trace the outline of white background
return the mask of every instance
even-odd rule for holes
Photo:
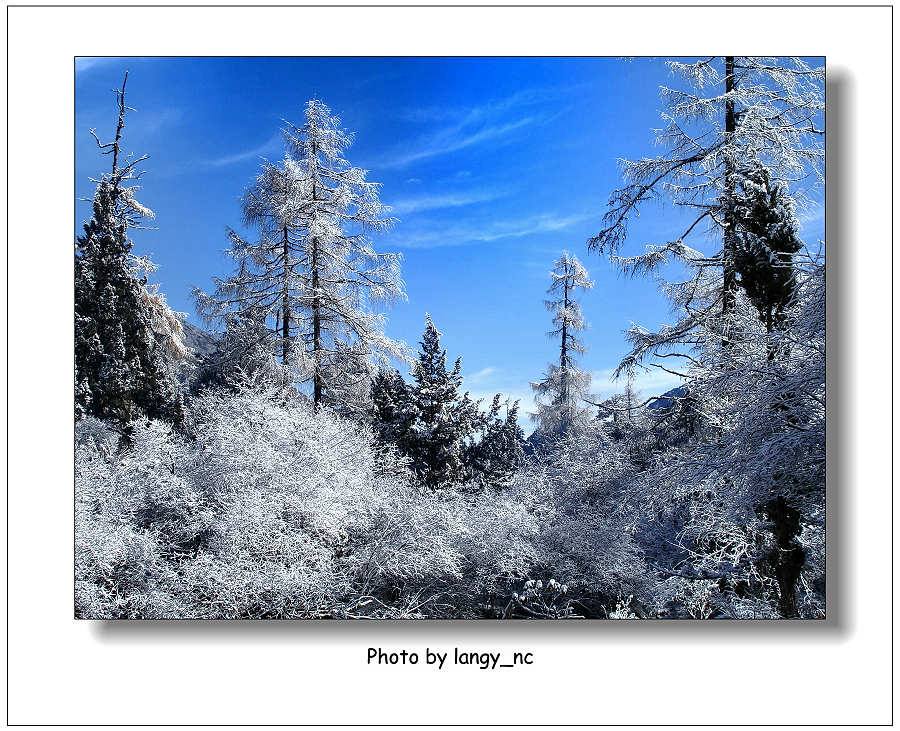
[[[891,719],[891,413],[888,407],[891,293],[891,10],[887,8],[15,8],[9,9],[8,125],[9,443],[8,585],[9,721],[13,723],[888,723]],[[72,407],[73,55],[693,55],[709,53],[826,55],[828,68],[829,402],[829,618],[828,622],[511,624],[487,623],[402,624],[292,623],[98,623],[72,620]],[[365,665],[367,647],[533,651],[534,666],[488,672],[470,668],[378,668]]]

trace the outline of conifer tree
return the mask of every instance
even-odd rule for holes
[[[103,153],[112,155],[111,173],[98,179],[93,201],[93,215],[76,241],[74,268],[75,292],[75,404],[77,417],[87,415],[116,420],[127,432],[129,423],[141,415],[178,422],[183,418],[182,402],[177,383],[169,364],[169,358],[184,356],[183,335],[180,319],[167,307],[163,296],[147,283],[147,274],[153,269],[147,260],[134,257],[127,230],[154,214],[135,199],[136,186],[125,184],[140,177],[136,168],[147,156],[129,160],[121,160],[121,141],[127,107],[125,103],[126,74],[121,89],[115,90],[119,112],[114,142],[104,143],[91,131]]]
[[[402,454],[407,455],[411,452],[413,431],[418,412],[414,403],[411,388],[395,368],[380,368],[372,380],[370,393],[373,427],[379,439],[385,443],[394,444]]]
[[[470,444],[466,457],[466,461],[472,473],[472,479],[482,486],[498,486],[505,483],[522,463],[524,458],[524,434],[517,422],[519,402],[507,403],[505,418],[499,415],[503,406],[500,394],[495,394],[489,412],[480,415],[478,426],[478,438]]]
[[[785,309],[791,304],[797,288],[793,258],[804,246],[797,233],[798,226],[794,212],[794,204],[782,185],[772,182],[769,173],[762,165],[753,165],[745,172],[736,196],[736,218],[738,237],[735,265],[741,285],[756,308],[769,334],[784,318]]]
[[[464,451],[477,417],[477,407],[467,394],[460,396],[458,390],[462,384],[461,358],[457,358],[452,369],[447,371],[446,351],[440,347],[440,333],[432,322],[430,315],[426,314],[426,325],[418,359],[413,365],[412,375],[414,382],[410,391],[418,413],[411,446],[412,466],[422,477],[426,484],[433,488],[464,480],[467,476],[464,461]]]
[[[554,329],[547,333],[551,339],[559,338],[560,346],[559,364],[551,364],[541,380],[531,384],[537,398],[537,412],[532,416],[538,424],[538,430],[545,435],[561,435],[571,427],[587,410],[582,404],[590,389],[590,375],[576,367],[575,355],[584,353],[586,348],[576,335],[586,328],[580,305],[575,298],[578,291],[593,288],[587,272],[576,256],[563,252],[550,273],[552,283],[547,291],[550,297],[544,304],[553,315]]]
[[[373,428],[381,441],[395,445],[426,486],[437,488],[455,484],[471,483],[480,487],[504,484],[523,460],[523,433],[517,422],[518,402],[508,405],[505,417],[501,417],[501,395],[495,395],[490,409],[483,413],[467,392],[460,395],[459,389],[462,384],[461,359],[457,359],[451,370],[447,369],[446,352],[440,345],[440,334],[428,314],[418,359],[414,362],[411,374],[413,382],[408,384],[396,369],[381,368],[371,381],[371,411]]]
[[[222,319],[229,312],[258,308],[265,313],[270,346],[295,373],[298,381],[311,383],[314,404],[325,404],[328,372],[334,373],[332,358],[353,359],[353,370],[363,370],[371,360],[386,366],[391,356],[406,358],[405,346],[384,335],[384,316],[376,312],[376,305],[405,297],[400,271],[400,254],[376,254],[365,234],[385,230],[392,222],[379,199],[380,184],[366,181],[366,171],[350,165],[342,156],[353,140],[324,103],[314,98],[307,103],[302,126],[288,123],[283,131],[287,152],[279,165],[267,161],[243,200],[244,220],[259,229],[259,240],[250,243],[231,230],[229,255],[238,263],[236,273],[218,283],[212,296],[195,289],[199,312],[209,320]]]

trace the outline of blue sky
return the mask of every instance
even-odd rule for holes
[[[93,177],[109,166],[88,131],[93,127],[104,141],[114,134],[116,109],[112,92],[128,68],[128,104],[137,110],[129,114],[124,139],[127,151],[149,155],[140,200],[156,212],[155,230],[134,232],[137,253],[150,253],[159,270],[155,276],[171,305],[199,326],[190,292],[194,285],[210,290],[213,276],[227,274],[225,227],[241,230],[240,197],[257,173],[261,157],[280,158],[282,120],[299,121],[306,100],[319,96],[357,137],[346,156],[352,164],[369,169],[369,179],[383,184],[382,199],[401,222],[374,240],[377,251],[402,251],[408,301],[393,305],[388,314],[387,334],[413,345],[421,338],[426,310],[432,315],[452,359],[461,354],[467,389],[482,397],[497,391],[522,399],[525,411],[531,408],[529,381],[539,378],[556,349],[545,334],[551,323],[543,302],[553,261],[565,248],[579,256],[596,283],[582,298],[589,349],[581,364],[595,375],[594,388],[601,395],[621,390],[608,376],[627,349],[622,333],[633,322],[652,328],[668,320],[668,306],[652,281],[624,279],[604,258],[587,252],[585,240],[598,231],[609,193],[621,184],[617,159],[653,154],[652,129],[660,126],[658,86],[672,80],[661,60],[485,58],[395,59],[263,58],[79,59],[76,65],[76,195],[91,198]],[[647,208],[631,228],[631,249],[675,235],[681,216],[670,204]],[[674,386],[671,375],[639,377],[636,385],[646,397]],[[822,215],[806,222],[806,241],[824,238]],[[89,202],[76,203],[76,231],[90,214]]]

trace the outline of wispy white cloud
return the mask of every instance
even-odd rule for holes
[[[495,142],[527,127],[546,122],[557,115],[548,113],[551,103],[572,89],[552,88],[523,89],[511,95],[472,106],[456,106],[423,107],[401,111],[400,116],[410,122],[421,124],[437,125],[437,128],[402,148],[387,155],[370,167],[390,168],[407,166],[420,161],[458,151],[490,141]],[[457,174],[458,180],[471,175],[469,170],[460,170]]]
[[[115,57],[75,57],[75,66],[76,74],[82,74],[90,70],[95,69],[100,67],[117,63],[125,63],[127,59]]]
[[[466,383],[471,384],[476,384],[483,381],[488,377],[496,373],[498,369],[493,366],[489,366],[478,371],[465,378]]]
[[[398,200],[391,203],[392,212],[399,215],[415,213],[430,210],[461,207],[484,202],[495,200],[503,196],[502,192],[494,190],[482,190],[480,191],[472,191],[454,192],[442,194],[426,195]]]
[[[435,133],[419,139],[409,150],[396,152],[378,162],[374,167],[387,168],[404,167],[418,161],[461,150],[491,140],[506,136],[513,132],[537,121],[537,117],[529,116],[509,122],[483,126],[476,130],[467,130],[468,123],[462,123],[449,128],[442,129]]]
[[[559,87],[540,87],[520,90],[508,96],[484,102],[475,106],[441,106],[419,107],[400,111],[400,116],[406,120],[421,123],[455,121],[459,123],[472,123],[499,115],[512,109],[540,105],[546,105],[577,90],[583,86],[579,84]]]
[[[276,134],[260,146],[240,152],[212,159],[206,161],[206,165],[213,167],[222,167],[276,152],[281,148],[281,134]]]
[[[147,113],[142,113],[138,114],[134,117],[134,121],[150,134],[154,134],[158,132],[162,129],[176,124],[181,120],[184,115],[184,110],[179,108],[173,107]]]
[[[446,227],[414,231],[396,239],[393,244],[402,248],[430,248],[440,246],[464,245],[475,243],[486,243],[509,238],[516,238],[541,233],[565,230],[579,223],[593,219],[599,216],[598,212],[562,214],[550,212],[541,214],[511,219],[492,220],[482,223],[478,222]]]
[[[410,178],[405,181],[408,184],[420,184],[422,183],[422,179],[414,177]]]

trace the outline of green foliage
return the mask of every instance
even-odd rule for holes
[[[152,311],[146,289],[146,277],[139,277],[130,259],[132,244],[128,238],[126,217],[120,213],[118,199],[122,191],[111,180],[103,179],[97,186],[93,203],[93,216],[76,242],[75,263],[75,394],[76,416],[92,415],[126,424],[142,415],[177,422],[182,419],[183,411],[177,385],[168,365],[163,339],[154,331]]]
[[[504,418],[500,418],[500,394],[496,395],[488,413],[483,413],[467,393],[460,395],[459,389],[462,384],[461,359],[457,359],[452,369],[447,370],[446,351],[440,347],[440,333],[427,315],[426,324],[418,360],[412,365],[413,384],[407,384],[398,371],[382,369],[372,383],[371,395],[374,430],[384,442],[396,445],[401,454],[408,458],[413,471],[432,489],[470,482],[477,485],[500,484],[507,480],[522,460],[523,435],[517,423],[518,405],[512,405]]]
[[[770,332],[784,320],[784,313],[794,298],[797,287],[792,257],[801,250],[803,243],[798,236],[793,201],[781,185],[772,183],[768,170],[756,163],[742,175],[736,199],[736,216],[739,232],[738,245],[735,257],[735,265],[742,286]]]

